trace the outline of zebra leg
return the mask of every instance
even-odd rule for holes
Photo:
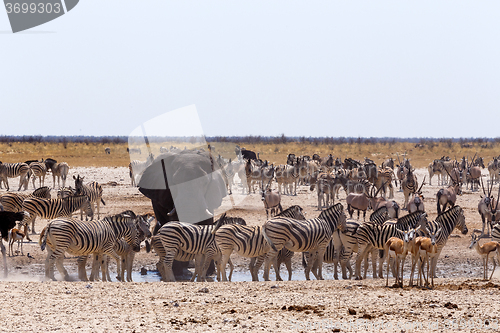
[[[228,262],[230,266],[229,282],[230,281],[231,281],[232,276],[234,268],[234,266],[231,260],[230,261],[230,257],[228,261]]]
[[[121,259],[113,248],[105,250],[104,254],[114,259],[117,263],[117,268],[120,267],[120,261]],[[106,278],[110,283],[112,281],[109,277],[108,268],[105,264],[106,259],[101,256],[101,262],[103,263],[102,268],[102,279],[104,282]],[[120,277],[120,281],[123,282],[125,281],[121,270],[118,270],[117,273],[119,272],[121,276]]]
[[[322,267],[324,256],[324,254],[326,250],[326,246],[321,248],[320,248],[317,253],[316,258],[317,263],[316,263],[318,267],[317,274],[315,275],[317,280],[323,280],[322,271]],[[314,275],[314,272],[313,273]]]
[[[277,263],[277,256],[279,251],[280,250],[276,251],[272,248],[268,253],[265,259],[264,264],[264,273],[263,277],[265,281],[270,281],[269,276],[271,262],[276,269]],[[275,277],[278,278],[278,276]]]
[[[221,276],[221,281],[227,282],[226,267],[227,264],[230,260],[230,255],[232,251],[232,249],[230,253],[229,251],[222,252],[222,254],[220,266],[219,268]],[[231,273],[232,275],[232,271],[231,269]]]
[[[318,255],[317,251],[313,251],[315,252],[309,252],[309,259],[305,268],[305,274],[306,280],[310,280],[310,273],[312,269],[313,271],[313,273],[317,279],[317,274],[314,270],[317,268],[317,264],[316,261],[318,257]]]
[[[292,262],[291,258],[286,258],[285,260],[285,264],[289,274],[288,279],[288,281],[291,281],[292,277]]]
[[[250,271],[252,276],[252,281],[258,281],[258,272],[255,268],[256,265],[255,265],[257,257],[252,257],[250,261],[249,268]]]
[[[252,258],[250,263],[252,275],[252,281],[259,281],[258,277],[258,273],[260,269],[266,258],[266,254],[260,255],[262,256]]]
[[[56,279],[54,273],[54,265],[55,257],[53,256],[53,252],[51,248],[48,246],[46,247],[47,251],[47,255],[45,263],[45,275],[46,279],[50,279],[54,281],[56,281]]]
[[[437,263],[437,259],[438,259],[443,248],[443,247],[439,248],[436,254],[431,258],[431,271],[433,275],[433,277],[436,277],[437,279],[436,269]]]
[[[194,282],[195,279],[197,279],[197,282],[201,282],[203,278],[203,274],[202,274],[204,266],[205,261],[210,262],[205,258],[204,254],[196,254],[195,259],[195,270],[194,274],[189,281]]]
[[[71,280],[69,275],[67,271],[63,265],[64,257],[64,255],[60,256],[58,256],[55,260],[56,266],[60,273],[63,277],[65,281],[69,281]]]
[[[84,255],[86,256],[80,256],[77,258],[78,272],[78,276],[79,280],[84,281],[88,281],[87,275],[85,269],[86,264],[88,256],[89,255]]]
[[[361,272],[361,263],[369,249],[368,248],[368,244],[363,244],[365,245],[358,245],[358,250],[356,259],[355,270],[355,278],[356,280],[360,280],[362,279]],[[366,273],[366,268],[365,271]]]
[[[385,252],[387,251],[382,250],[378,250],[380,251],[375,252],[376,253],[378,252],[379,256],[379,277],[382,278],[383,278],[383,264],[385,257],[386,256],[389,254]],[[376,261],[376,259],[373,260]]]

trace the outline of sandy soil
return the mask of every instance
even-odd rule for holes
[[[9,277],[0,283],[4,296],[0,301],[4,310],[1,315],[2,322],[8,323],[9,331],[37,331],[140,332],[180,330],[201,331],[237,330],[246,331],[353,331],[445,331],[491,329],[497,328],[500,308],[497,304],[500,272],[489,282],[482,281],[482,263],[476,252],[468,249],[471,237],[455,231],[443,251],[438,263],[435,290],[385,288],[385,280],[368,278],[362,281],[334,281],[332,264],[325,264],[325,281],[304,281],[299,254],[294,257],[294,282],[252,282],[247,267],[249,260],[233,255],[238,282],[220,283],[214,282],[192,283],[187,282],[161,283],[153,271],[158,258],[155,254],[142,251],[136,255],[134,270],[138,272],[143,267],[149,270],[146,278],[134,273],[135,283],[69,282],[43,282],[45,253],[38,247],[38,235],[31,236],[34,242],[24,244],[24,254],[8,258]],[[70,175],[82,174],[86,181],[97,181],[103,185],[106,205],[101,207],[101,215],[113,214],[130,208],[139,214],[152,210],[149,200],[143,197],[136,188],[131,187],[127,168],[71,168]],[[249,225],[261,225],[267,219],[259,196],[252,194],[227,215],[243,217]],[[310,218],[319,215],[316,193],[304,186],[299,188],[298,196],[282,196],[283,207],[300,204]],[[456,202],[464,208],[469,231],[481,227],[481,220],[477,210],[479,192],[466,191]],[[430,220],[436,217],[435,194],[440,187],[427,185],[423,188],[426,207]],[[76,277],[75,258],[68,256],[64,265]],[[36,230],[40,231],[48,221],[37,219]],[[424,169],[418,169],[417,174],[420,182],[428,171]],[[403,194],[395,190],[396,199],[402,206]],[[341,202],[345,202],[345,194],[341,190]],[[11,187],[16,187],[16,180],[10,180]],[[46,185],[52,185],[52,179],[47,178]]]

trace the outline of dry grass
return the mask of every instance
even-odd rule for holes
[[[415,148],[415,143],[409,143],[405,142],[364,144],[353,143],[335,144],[322,144],[291,142],[286,144],[248,143],[240,143],[241,147],[260,153],[260,158],[279,164],[285,163],[287,154],[292,153],[299,155],[312,155],[317,152],[321,157],[331,153],[336,157],[344,158],[349,157],[361,160],[368,156],[378,164],[387,158],[392,157],[397,161],[397,154],[401,157],[406,152],[412,163],[417,168],[426,167],[431,160],[446,155],[459,159],[464,156],[472,158],[475,153],[484,158],[485,164],[500,153],[500,147],[489,144],[489,148],[482,148],[477,144],[470,148],[461,148],[459,143],[436,142],[432,145],[425,144],[423,148]],[[65,148],[63,143],[52,143],[44,142],[38,143],[13,142],[9,143],[0,143],[0,162],[21,162],[32,159],[53,158],[59,161],[65,161],[71,166],[117,167],[128,165],[130,161],[126,143],[119,144],[111,143],[104,144],[100,143],[67,143]],[[215,142],[211,144],[214,154],[220,154],[227,158],[234,157],[234,148],[235,144]],[[152,151],[156,156],[159,152],[160,146],[170,147],[171,143],[152,144]],[[180,148],[188,148],[195,147],[192,143],[173,144]],[[143,148],[143,153],[139,156],[134,156],[133,159],[146,159],[146,153]],[[105,154],[105,147],[111,147],[111,155]]]
[[[52,158],[60,162],[64,161],[73,167],[110,167],[127,166],[130,162],[126,144],[76,143],[67,143],[65,148],[63,143],[48,143],[44,142],[40,143],[13,142],[9,143],[0,143],[0,161],[10,163],[19,162],[23,162],[27,160],[36,160]],[[111,148],[111,154],[106,154],[104,150],[106,146]]]

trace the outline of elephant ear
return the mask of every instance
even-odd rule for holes
[[[208,186],[208,188],[205,197],[210,210],[212,211],[217,208],[221,206],[223,199],[227,194],[226,186],[220,170],[212,172],[212,179]]]
[[[177,157],[178,153],[174,153],[170,152],[159,156],[152,164],[145,169],[141,176],[138,186],[141,192],[145,194],[149,198],[141,189],[159,190],[163,190],[167,189],[168,182],[167,181],[169,175],[172,171],[172,168],[169,167],[174,159]],[[162,160],[165,167],[165,171],[167,175],[164,174],[164,168],[163,170]],[[164,178],[167,176],[167,179]]]

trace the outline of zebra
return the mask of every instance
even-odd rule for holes
[[[318,271],[313,273],[318,280],[322,280],[322,266],[323,258],[326,247],[334,232],[338,227],[341,231],[345,229],[346,218],[342,204],[339,203],[321,212],[318,218],[302,221],[298,221],[294,219],[280,217],[271,219],[264,224],[265,232],[271,242],[271,249],[265,259],[264,276],[265,281],[269,281],[269,271],[271,260],[275,268],[277,265],[277,253],[284,247],[293,252],[308,252],[312,253],[312,257],[305,270],[306,279],[309,280],[309,274],[314,262],[317,260]]]
[[[131,246],[134,251],[138,252],[140,242],[138,236],[138,228],[143,228],[144,222],[141,216],[137,219],[119,214],[112,216],[108,216],[103,219],[89,222],[83,222],[70,217],[62,217],[54,219],[46,226],[44,234],[40,238],[39,242],[42,251],[47,247],[48,254],[45,263],[45,276],[49,279],[55,280],[53,266],[55,262],[59,271],[65,280],[69,281],[69,275],[63,265],[64,255],[65,252],[78,256],[86,256],[94,252],[100,255],[107,254],[119,262],[119,257],[114,249],[115,242],[123,237],[127,243]],[[78,272],[79,278],[83,281],[87,281],[86,273],[83,265],[79,262]],[[103,265],[103,280],[107,280],[107,274],[106,267]],[[123,276],[120,276],[122,282],[124,280]],[[145,228],[144,232],[150,231]]]
[[[222,254],[221,265],[222,281],[227,281],[226,270],[226,266],[230,259],[230,256],[234,250],[241,256],[245,257],[252,258],[249,269],[252,276],[252,281],[258,281],[258,271],[271,247],[266,235],[263,230],[262,226],[246,226],[234,224],[226,224],[215,231],[215,241]],[[305,220],[302,208],[296,205],[288,208],[278,215],[296,219],[300,219]],[[276,272],[279,272],[279,265],[274,266]],[[275,274],[279,279],[279,273]]]
[[[111,152],[111,148],[109,147],[105,147],[105,154],[110,154]]]
[[[22,210],[28,213],[30,216],[26,216],[20,224],[24,227],[24,233],[28,236],[27,229],[30,221],[32,224],[32,229],[31,227],[32,234],[36,234],[35,229],[35,220],[37,216],[44,219],[54,219],[59,217],[70,216],[75,211],[79,209],[85,209],[88,215],[92,216],[93,212],[87,196],[74,196],[62,199],[49,199],[34,197],[29,197],[24,200],[22,206]]]
[[[431,259],[431,271],[434,277],[436,277],[436,268],[437,260],[451,233],[456,228],[461,231],[464,236],[468,233],[468,229],[466,225],[463,209],[458,205],[438,215],[435,220],[427,223],[427,227],[435,234],[440,227],[442,229],[436,241],[438,248],[437,255]],[[421,228],[421,230],[417,232],[416,236],[426,236],[425,231],[424,233],[425,228]],[[413,278],[414,268],[413,266],[411,275]]]
[[[47,168],[47,170],[51,170],[53,178],[53,187],[55,187],[55,181],[57,176],[58,184],[59,187],[62,178],[62,187],[65,187],[65,185],[67,177],[69,170],[69,165],[65,162],[63,162],[57,163],[57,161],[51,158],[49,158],[45,160],[45,164]]]
[[[51,189],[48,187],[42,187],[37,189],[30,194],[18,193],[8,192],[4,194],[0,197],[0,202],[3,206],[5,211],[18,212],[22,211],[22,207],[23,201],[27,198],[31,197],[35,197],[48,199],[52,198],[50,193]]]
[[[19,192],[24,183],[26,188],[27,186],[26,182],[29,170],[30,170],[28,164],[24,163],[4,163],[0,162],[0,189],[3,181],[8,192],[9,190],[8,178],[13,178],[20,177],[19,186],[18,190]]]
[[[133,282],[131,274],[136,251],[123,239],[120,239],[115,243],[114,248],[115,252],[120,256],[122,262],[118,261],[117,270],[118,274],[116,278],[120,280],[122,276],[125,277],[125,271],[127,271],[126,282]],[[151,222],[154,218],[147,214],[138,216],[131,210],[128,210],[116,215],[119,215],[132,218],[139,222],[137,230],[138,232],[139,244],[147,238],[151,238],[150,226]],[[102,260],[98,260],[98,254],[94,253],[94,261],[92,266],[92,270],[90,278],[91,281],[98,280],[99,272],[99,264],[103,271],[107,271],[107,280],[111,281],[110,273],[108,268],[110,260],[110,257],[106,255],[102,255]],[[83,270],[89,256],[79,256],[77,261],[81,268]],[[150,253],[151,247],[146,239],[146,252]],[[107,267],[102,268],[103,264]],[[142,217],[142,221],[138,219]]]
[[[195,277],[197,277],[197,281],[201,281],[205,279],[207,269],[212,259],[220,265],[221,259],[221,253],[215,242],[215,231],[222,225],[228,223],[241,223],[242,219],[234,220],[230,218],[225,218],[225,213],[214,225],[198,225],[180,222],[170,222],[164,225],[159,229],[158,234],[166,253],[163,263],[164,281],[170,282],[174,282],[175,279],[172,268],[173,261],[179,250],[189,253],[195,254]],[[219,267],[219,276],[221,271]]]
[[[47,172],[47,168],[43,160],[41,161],[43,162],[34,162],[29,165],[29,171],[32,175],[33,188],[36,189],[35,183],[37,176],[39,179],[39,183],[40,187],[44,186],[45,177]]]
[[[91,182],[84,186],[83,181],[84,177],[80,177],[79,174],[77,177],[73,176],[75,183],[75,195],[84,195],[88,197],[92,211],[95,202],[98,219],[100,218],[100,203],[102,202],[103,205],[105,205],[105,201],[102,199],[102,195],[103,191],[102,186],[96,182]],[[83,219],[83,212],[81,209],[81,219]],[[91,214],[91,221],[93,218],[93,214]],[[87,214],[86,221],[89,215]]]
[[[146,168],[149,166],[153,163],[154,158],[153,154],[149,154],[147,159],[146,161],[132,160],[129,164],[129,175],[131,179],[131,186],[136,187],[142,173],[146,170]]]
[[[418,191],[418,182],[417,177],[413,174],[413,170],[409,168],[402,182],[402,187],[404,195],[405,200],[404,202],[403,209],[407,209],[410,194],[415,193]]]
[[[370,250],[372,253],[373,278],[377,278],[376,262],[374,254],[376,250],[383,250],[385,244],[389,238],[396,237],[403,239],[403,230],[407,230],[411,228],[415,229],[419,223],[421,229],[427,225],[426,213],[419,211],[415,212],[398,219],[397,222],[387,221],[381,225],[375,222],[369,222],[359,225],[356,231],[356,235],[358,243],[358,254],[356,259],[355,276],[357,280],[362,279],[361,274],[361,263],[364,258],[365,260]],[[383,278],[382,267],[385,256],[381,253],[379,260],[379,277]],[[366,268],[365,270],[365,278],[366,276]]]
[[[157,269],[160,274],[162,281],[165,276],[164,266],[163,262],[165,258],[166,254],[165,248],[164,248],[159,235],[153,235],[151,238],[151,245],[154,250],[159,256],[159,260],[156,265]],[[184,262],[195,260],[196,254],[188,253],[181,250],[178,250],[173,260]],[[230,282],[232,277],[234,266],[230,259],[229,261],[230,269],[229,280]],[[191,277],[191,283],[196,278],[196,274]]]

